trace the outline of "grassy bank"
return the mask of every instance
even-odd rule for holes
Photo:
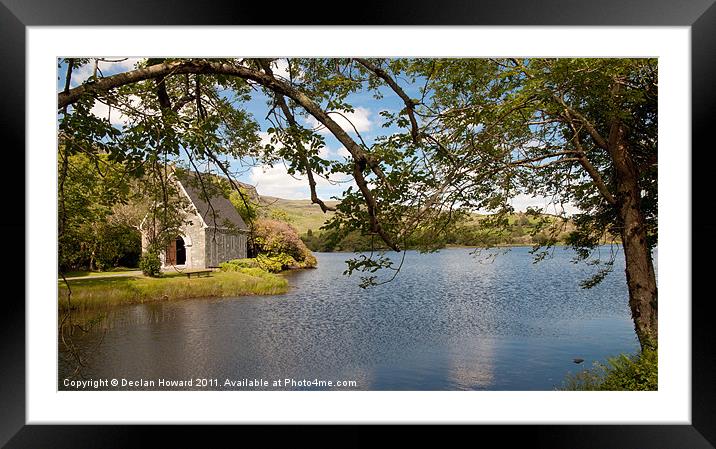
[[[285,293],[288,289],[288,281],[281,276],[268,273],[261,270],[248,270],[244,272],[213,272],[210,277],[194,277],[190,279],[180,273],[168,273],[159,278],[140,276],[109,278],[68,280],[71,291],[71,308],[79,310],[98,309],[104,307],[167,300],[175,300],[205,297],[223,297],[247,295],[268,295]],[[68,309],[68,289],[64,282],[59,282],[58,303],[61,312]]]
[[[568,375],[560,390],[575,391],[654,391],[658,390],[658,351],[654,349],[648,349],[634,355],[621,354],[615,357],[608,358],[606,363],[595,363],[591,369],[587,369],[572,375]]]
[[[82,277],[89,276],[104,276],[121,275],[125,273],[136,271],[139,269],[137,268],[116,267],[106,271],[69,271],[64,273],[66,278]]]

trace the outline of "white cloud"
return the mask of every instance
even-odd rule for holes
[[[255,185],[259,194],[287,199],[305,199],[310,198],[310,189],[307,177],[298,175],[294,176],[288,174],[285,165],[280,162],[271,167],[267,165],[258,166],[251,169],[248,182]],[[327,200],[334,196],[339,196],[350,185],[354,185],[352,178],[342,179],[331,177],[331,181],[342,181],[337,183],[331,182],[322,177],[315,175],[314,178],[317,185],[316,189],[320,198]],[[319,156],[325,159],[330,159],[334,156],[350,157],[350,154],[343,146],[335,150],[325,145],[318,152]],[[260,132],[259,137],[262,145],[271,143],[271,135],[266,132]],[[274,147],[281,148],[283,144],[277,143]]]
[[[289,64],[287,58],[279,58],[274,60],[271,64],[273,73],[276,77],[281,78],[287,81],[294,81],[294,82],[302,80],[304,77],[304,72],[299,68],[294,65],[293,69],[293,73],[289,73]]]
[[[347,159],[349,159],[353,156],[351,154],[345,147],[341,146],[336,152],[337,155],[343,157]]]
[[[308,182],[306,176],[292,176],[288,174],[285,166],[279,163],[273,166],[263,166],[251,168],[250,177],[250,183],[256,186],[257,190],[261,195],[265,195],[288,199],[303,199],[310,198],[310,191]],[[317,186],[327,186],[334,187],[326,180],[319,177],[315,177]]]
[[[77,69],[73,71],[72,75],[71,84],[72,87],[75,87],[83,83],[92,75],[93,71],[93,67],[91,63],[82,66]]]
[[[329,114],[332,119],[348,133],[355,133],[354,128],[360,133],[363,133],[370,130],[373,126],[373,122],[370,117],[371,113],[369,109],[361,107],[357,107],[352,113],[342,112],[335,112]],[[306,120],[307,124],[322,134],[330,134],[329,130],[315,119],[313,116],[309,116]]]
[[[289,65],[287,59],[280,58],[282,59],[277,59],[272,63],[273,67],[272,70],[276,76],[284,78],[288,80],[290,79]]]
[[[286,167],[283,164],[279,163],[272,167],[265,165],[257,167],[253,167],[249,175],[249,182],[256,187],[259,194],[287,199],[306,199],[310,198],[310,187],[306,176],[300,175],[292,176],[287,173]],[[317,185],[316,191],[319,197],[325,200],[329,199],[333,196],[339,196],[349,186],[345,183],[332,183],[322,177],[313,175]]]
[[[110,123],[114,125],[125,125],[129,122],[129,118],[118,109],[113,107],[111,108],[106,104],[97,100],[90,112],[100,118],[109,119]],[[134,108],[141,108],[141,101],[139,97],[132,95],[129,98],[131,106]]]
[[[564,204],[564,211],[561,205],[552,203],[550,199],[542,196],[531,196],[524,194],[520,194],[509,201],[516,211],[525,212],[528,207],[539,208],[543,209],[543,213],[558,214],[565,212],[568,216],[581,211],[570,203]]]

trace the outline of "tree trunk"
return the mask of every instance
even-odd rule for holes
[[[622,225],[621,234],[626,260],[626,276],[629,293],[629,303],[636,333],[642,349],[656,347],[658,338],[657,287],[651,252],[648,244],[644,217],[641,207],[641,191],[638,180],[638,172],[629,154],[627,146],[623,138],[625,132],[622,125],[618,125],[617,136],[610,136],[610,151],[614,164],[618,214]]]

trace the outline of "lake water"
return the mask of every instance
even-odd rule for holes
[[[472,256],[470,249],[449,249],[430,254],[408,252],[401,272],[391,283],[361,290],[359,276],[342,276],[349,253],[317,253],[319,268],[288,273],[291,291],[284,295],[190,300],[119,307],[88,333],[76,333],[72,340],[87,361],[82,373],[85,379],[120,379],[153,381],[154,385],[139,385],[139,389],[186,389],[160,386],[159,380],[193,380],[190,389],[239,390],[272,389],[433,390],[551,390],[561,385],[568,372],[575,372],[615,354],[637,352],[638,346],[629,312],[623,257],[620,252],[612,272],[601,284],[587,291],[578,286],[595,268],[570,262],[575,253],[556,247],[553,256],[535,265],[528,248],[514,248],[491,259]],[[75,389],[62,384],[77,366],[60,345],[58,389]],[[333,386],[306,384],[313,381],[333,382]],[[336,381],[351,381],[350,387],[336,387]],[[207,387],[197,386],[197,379],[207,379]],[[580,366],[572,362],[575,357],[586,360]],[[269,387],[247,386],[266,381]],[[283,380],[293,380],[287,388]],[[281,386],[272,386],[280,378]]]

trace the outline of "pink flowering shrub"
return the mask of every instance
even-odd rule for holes
[[[305,244],[300,238],[297,231],[287,223],[275,220],[265,219],[256,220],[255,231],[255,244],[258,252],[274,258],[281,257],[281,255],[288,255],[296,262],[295,266],[302,267],[315,267],[317,263],[315,258]]]

